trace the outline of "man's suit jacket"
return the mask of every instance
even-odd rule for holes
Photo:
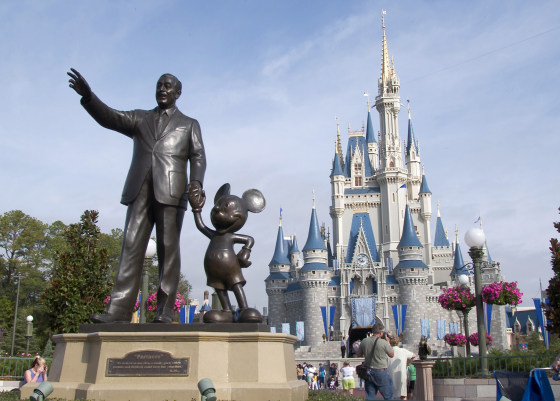
[[[87,111],[101,126],[121,133],[133,139],[134,143],[133,154],[131,164],[124,187],[121,202],[126,205],[134,201],[148,173],[152,174],[153,189],[156,200],[162,204],[178,206],[186,208],[188,203],[187,192],[187,164],[190,164],[190,181],[197,180],[202,186],[206,165],[205,153],[199,124],[196,120],[185,116],[176,108],[167,125],[159,137],[157,131],[158,108],[151,110],[117,111],[104,104],[93,92],[88,101],[82,100],[82,105]]]

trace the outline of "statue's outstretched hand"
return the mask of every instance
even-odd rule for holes
[[[71,71],[66,73],[72,78],[69,80],[69,86],[73,89],[80,95],[87,100],[91,95],[91,90],[89,85],[85,79],[78,71],[71,67]]]

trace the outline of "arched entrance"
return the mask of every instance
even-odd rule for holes
[[[367,337],[368,333],[371,333],[372,326],[368,326],[364,327],[357,326],[355,327],[350,327],[346,336],[348,340],[347,344],[347,350],[346,352],[348,357],[355,357],[353,350],[352,345],[355,341],[362,340]],[[381,321],[376,315],[376,322],[381,322]]]

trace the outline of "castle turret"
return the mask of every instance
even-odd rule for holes
[[[393,65],[390,63],[385,31],[384,17],[382,23],[383,32],[382,47],[382,62],[381,75],[378,81],[378,94],[375,99],[375,104],[379,114],[380,126],[379,151],[379,169],[375,175],[380,188],[381,223],[379,240],[383,248],[383,257],[397,258],[397,245],[399,241],[404,206],[406,202],[406,190],[402,191],[401,188],[405,188],[408,175],[403,163],[401,144],[399,133],[398,116],[401,104],[399,90],[400,84]]]
[[[414,132],[411,119],[410,108],[409,106],[408,113],[408,134],[406,148],[406,155],[405,157],[407,166],[408,176],[407,182],[408,196],[409,200],[414,200],[418,199],[421,183],[421,163],[418,142],[414,136]]]
[[[411,322],[419,322],[421,318],[425,318],[425,304],[427,296],[428,286],[428,267],[422,260],[422,245],[417,236],[409,206],[407,205],[405,210],[405,214],[401,239],[398,245],[399,259],[400,260],[394,270],[394,275],[399,285],[399,298],[400,304],[407,306],[406,318],[403,342],[408,344],[419,341],[420,335],[420,329],[416,323],[409,324]]]
[[[422,178],[418,196],[419,196],[420,206],[421,210],[420,215],[422,219],[425,223],[423,225],[423,244],[425,249],[424,256],[424,261],[426,264],[430,264],[432,259],[430,241],[431,241],[430,224],[432,213],[431,202],[431,198],[432,194],[428,186],[427,180],[423,171],[422,174]]]
[[[430,264],[434,272],[434,283],[448,282],[453,261],[453,250],[449,242],[440,214],[439,201],[437,204],[437,215],[435,235],[432,250],[431,248],[432,258],[432,262]]]
[[[266,290],[268,298],[269,325],[280,331],[280,324],[286,321],[286,312],[284,300],[284,293],[290,281],[290,270],[291,264],[288,255],[288,247],[283,235],[282,222],[280,218],[275,249],[273,257],[269,264],[270,274],[265,280]]]
[[[368,110],[366,132],[366,144],[367,142],[369,161],[374,172],[379,168],[378,161],[378,144],[375,137],[375,133],[372,122],[371,117],[369,99],[368,95]]]
[[[313,207],[312,211],[308,237],[305,245],[303,249],[304,261],[304,265],[299,271],[302,297],[304,307],[303,314],[303,319],[305,323],[305,344],[317,344],[321,342],[323,333],[325,333],[322,310],[328,306],[328,287],[331,280],[330,272],[327,266],[328,254],[327,248],[321,234],[321,230],[319,226],[315,206],[315,200],[313,200]]]

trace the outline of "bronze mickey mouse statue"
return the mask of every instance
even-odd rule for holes
[[[239,307],[239,313],[236,321],[242,323],[262,323],[262,316],[258,310],[248,307],[246,298],[243,288],[246,282],[240,269],[251,265],[249,258],[254,239],[250,236],[235,233],[243,227],[248,217],[248,212],[259,213],[265,208],[265,199],[262,193],[255,189],[250,189],[244,192],[241,198],[230,194],[230,184],[226,183],[217,192],[214,199],[214,205],[210,213],[211,222],[215,230],[208,228],[204,223],[201,216],[201,211],[206,199],[203,193],[198,204],[191,204],[197,228],[210,239],[204,260],[204,266],[207,277],[207,285],[215,289],[222,306],[222,310],[212,310],[205,313],[203,319],[204,323],[226,323],[234,321],[232,309],[228,295],[228,291],[233,291]],[[236,255],[233,244],[245,244]]]

